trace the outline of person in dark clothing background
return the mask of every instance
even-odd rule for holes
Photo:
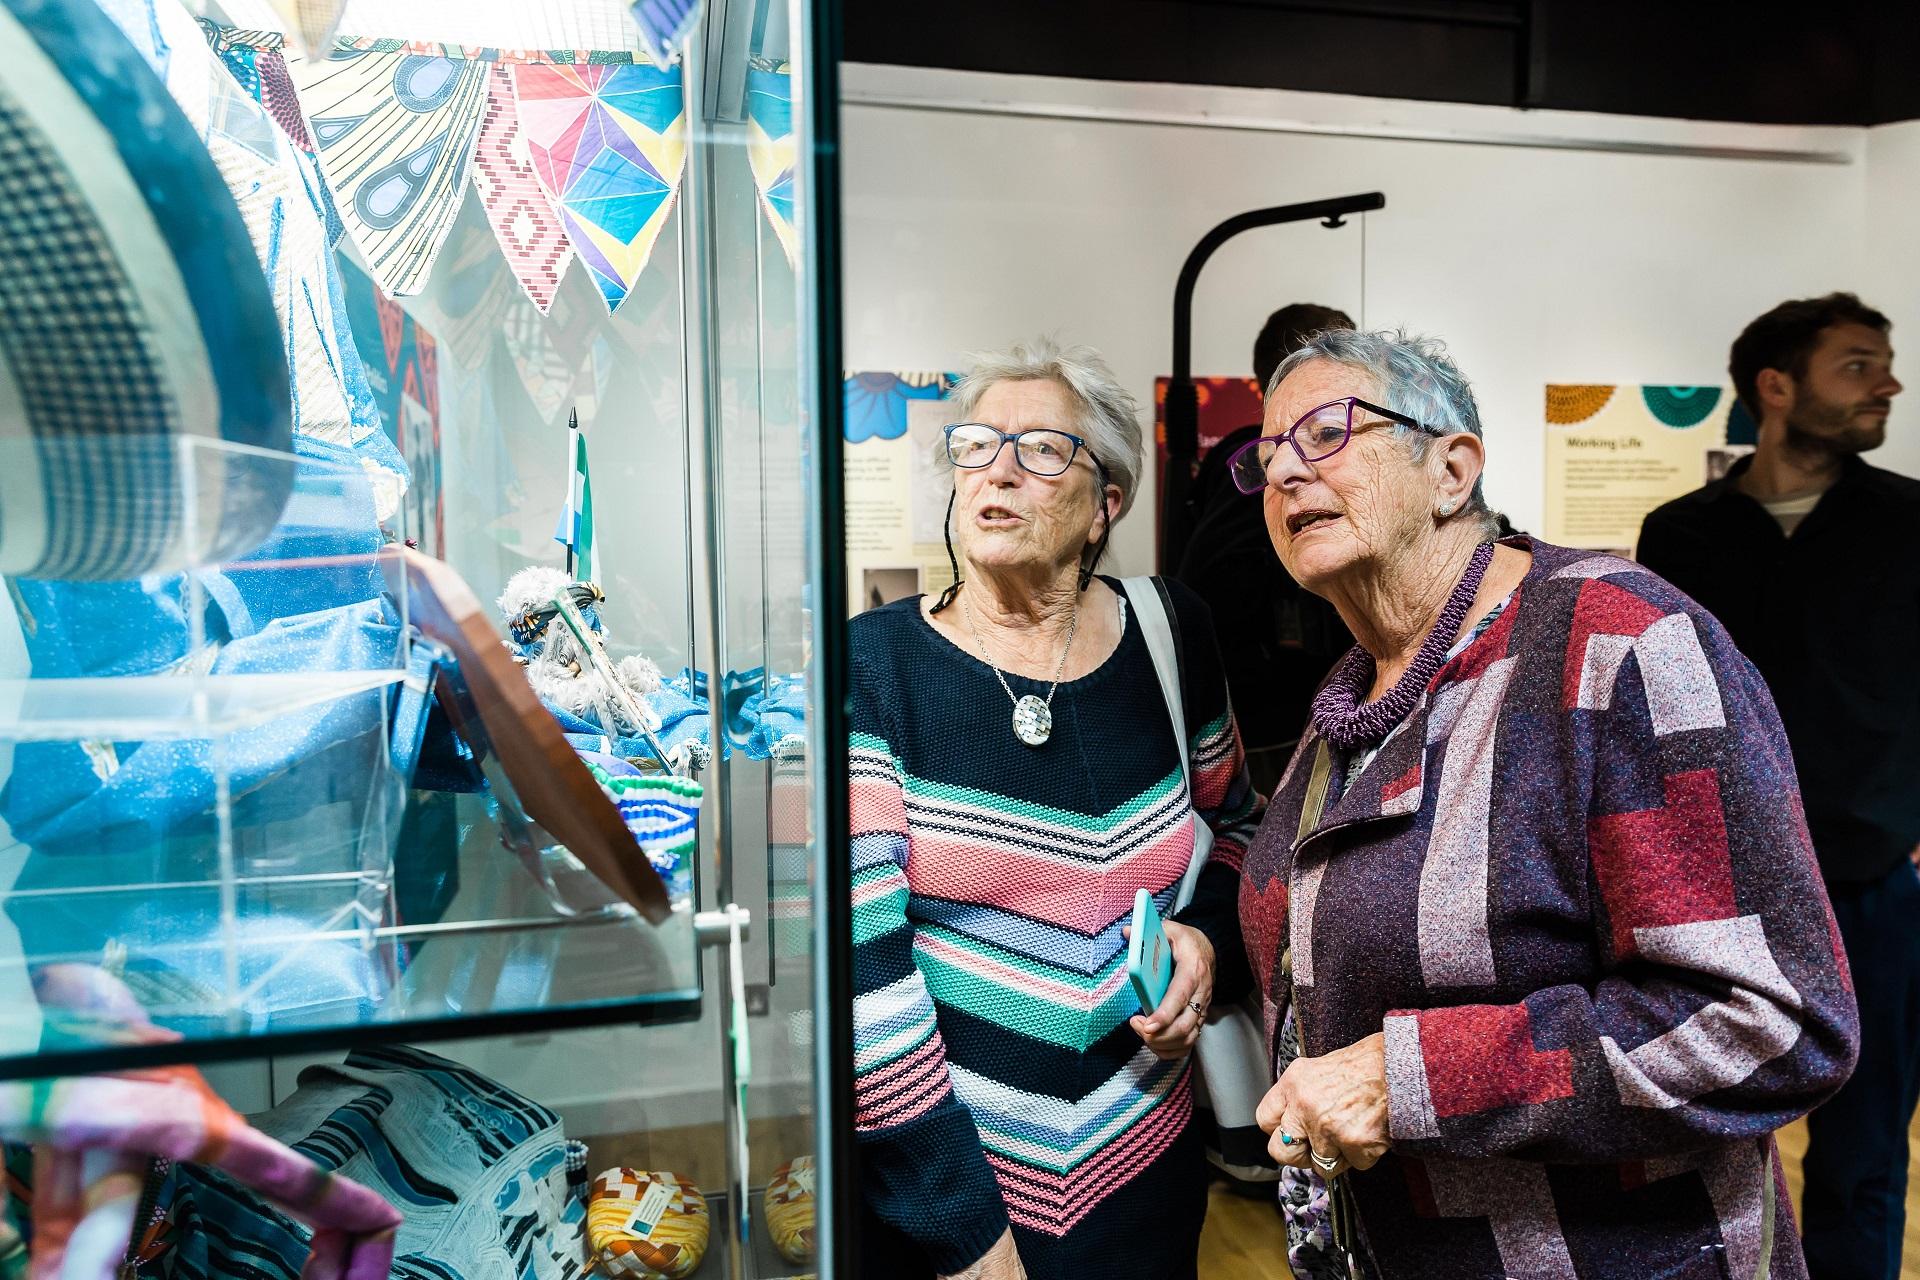
[[[1227,676],[1232,708],[1241,728],[1252,785],[1260,794],[1270,794],[1306,722],[1313,693],[1352,639],[1331,605],[1297,586],[1274,554],[1260,502],[1237,491],[1224,466],[1236,448],[1259,435],[1260,422],[1238,428],[1210,449],[1198,468],[1185,513],[1190,532],[1185,552],[1171,575],[1193,589],[1210,606]],[[1272,313],[1253,343],[1253,371],[1264,396],[1280,362],[1318,331],[1354,328],[1352,317],[1336,308],[1297,302]]]
[[[1920,1092],[1920,878],[1912,861],[1920,825],[1920,482],[1871,466],[1859,457],[1883,443],[1892,399],[1903,388],[1893,375],[1888,319],[1849,293],[1784,303],[1751,323],[1732,346],[1730,370],[1736,392],[1759,424],[1757,449],[1720,479],[1653,511],[1643,523],[1637,557],[1714,613],[1771,687],[1794,757],[1810,831],[1849,959],[1861,1021],[1861,1052],[1855,1074],[1833,1100],[1810,1115],[1803,1220],[1805,1254],[1812,1280],[1896,1280],[1901,1271],[1910,1124]]]

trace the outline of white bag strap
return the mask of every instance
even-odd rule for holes
[[[1179,649],[1164,586],[1157,577],[1137,576],[1124,579],[1120,582],[1132,607],[1153,660],[1165,702],[1170,713],[1182,775],[1191,801],[1193,790],[1181,685]],[[1193,855],[1175,898],[1175,911],[1190,903],[1200,874],[1212,850],[1213,832],[1196,810],[1191,818],[1194,831]]]

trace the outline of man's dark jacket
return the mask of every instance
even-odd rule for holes
[[[1829,882],[1852,883],[1879,879],[1920,841],[1920,482],[1853,460],[1789,538],[1766,510],[1737,486],[1752,460],[1742,458],[1725,478],[1657,508],[1643,522],[1637,558],[1714,613],[1771,687],[1792,748],[1813,844]]]

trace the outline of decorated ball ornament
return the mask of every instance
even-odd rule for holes
[[[590,1250],[600,1274],[611,1277],[665,1277],[676,1280],[690,1275],[698,1268],[706,1252],[710,1230],[709,1210],[703,1194],[689,1181],[669,1171],[635,1171],[624,1167],[606,1170],[594,1180],[590,1194],[587,1225]]]
[[[812,1262],[815,1255],[815,1169],[813,1156],[802,1156],[780,1166],[769,1181],[764,1198],[766,1225],[774,1246],[784,1260],[795,1265]]]
[[[1571,425],[1585,421],[1600,412],[1612,398],[1616,387],[1609,385],[1564,385],[1549,385],[1546,389],[1546,421],[1554,425]]]
[[[1699,425],[1712,415],[1721,398],[1722,388],[1715,386],[1646,386],[1642,388],[1643,400],[1649,412],[1664,425],[1675,428],[1689,428]]]

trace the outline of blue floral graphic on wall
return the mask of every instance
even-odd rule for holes
[[[847,375],[844,385],[845,403],[845,437],[848,443],[859,443],[872,438],[895,439],[906,434],[908,427],[908,401],[945,399],[958,375],[947,373],[854,372]]]

